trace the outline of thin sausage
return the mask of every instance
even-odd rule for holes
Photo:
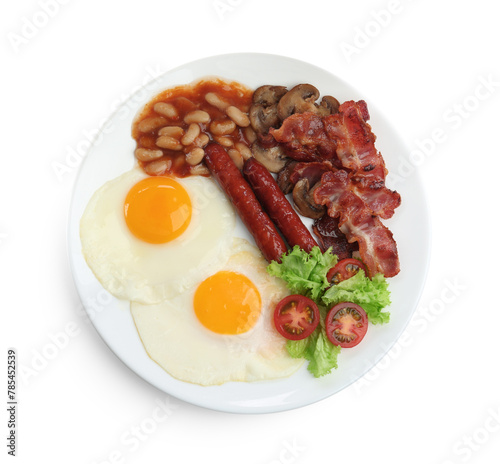
[[[318,245],[309,231],[291,205],[279,187],[276,181],[270,172],[260,163],[254,158],[250,158],[245,161],[243,170],[243,174],[251,186],[257,198],[269,216],[284,236],[290,247],[297,245],[309,253],[313,247]]]
[[[287,251],[286,245],[275,226],[263,209],[252,190],[223,147],[216,143],[209,143],[205,149],[205,162],[211,173],[218,182],[227,195],[264,256],[269,262],[274,261],[281,262],[281,255]]]

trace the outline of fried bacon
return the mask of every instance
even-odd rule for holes
[[[353,184],[353,191],[362,198],[369,208],[378,216],[385,219],[392,217],[394,211],[401,203],[400,195],[396,192],[389,189],[385,186],[385,179],[387,171],[382,155],[375,147],[376,138],[367,122],[369,116],[366,101],[347,101],[340,106],[339,113],[327,116],[323,120],[325,130],[329,137],[336,141],[337,148],[336,152],[343,166],[351,171],[351,180]]]
[[[284,145],[287,156],[298,162],[290,169],[289,180],[293,184],[306,177],[312,189],[315,204],[327,206],[328,216],[323,222],[316,221],[313,229],[323,247],[330,243],[340,246],[339,252],[352,254],[352,247],[358,245],[360,254],[371,275],[381,272],[388,278],[399,273],[399,262],[396,244],[390,231],[380,220],[390,218],[401,202],[400,194],[385,187],[385,180],[387,171],[383,157],[375,146],[375,137],[368,122],[370,116],[365,101],[348,101],[341,104],[337,113],[322,117],[313,113],[294,114],[284,120],[281,128],[268,131],[276,141]],[[339,241],[340,231],[346,236]],[[351,248],[341,243],[344,238]]]
[[[370,171],[377,167],[384,167],[380,172],[384,179],[386,173],[384,160],[381,155],[376,149],[374,145],[376,138],[367,122],[369,115],[366,102],[362,100],[358,102],[348,101],[343,103],[340,107],[338,113],[324,117],[323,122],[325,131],[329,138],[336,141],[337,147],[336,153],[344,167],[356,172]]]
[[[319,245],[324,253],[328,248],[332,248],[332,253],[337,255],[339,260],[352,257],[352,253],[358,250],[358,244],[355,242],[349,243],[344,233],[341,232],[339,228],[339,219],[325,214],[320,218],[315,220],[313,224],[312,229],[318,240]]]
[[[357,181],[356,177],[351,173],[349,173],[349,181],[348,185],[351,190],[364,201],[367,206],[371,209],[372,213],[384,219],[386,219],[392,216],[396,207],[401,203],[400,195],[384,187],[378,189],[367,187],[361,182]],[[295,163],[289,174],[289,180],[293,185],[303,178],[307,178],[311,187],[321,180],[321,175],[328,171],[335,171],[337,170],[330,161],[323,161],[321,162],[301,162]]]
[[[275,140],[283,144],[287,155],[291,158],[297,161],[311,161],[334,160],[339,161],[336,152],[336,143],[334,139],[329,138],[325,130],[322,117],[310,112],[300,114],[294,114],[285,119],[279,129],[270,128],[269,133],[273,136]]]
[[[391,190],[384,186],[379,188],[364,188],[358,183],[353,181],[351,184],[351,190],[364,201],[364,203],[371,209],[372,213],[384,219],[387,219],[393,216],[395,208],[397,208],[401,203],[401,198],[399,193]]]
[[[399,262],[397,248],[391,232],[366,205],[363,200],[349,189],[349,175],[346,171],[338,170],[324,173],[321,179],[321,183],[314,191],[314,199],[316,203],[327,206],[329,216],[339,219],[339,228],[345,235],[349,243],[357,242],[361,258],[367,267],[371,276],[380,273],[387,277],[393,277],[399,273]]]
[[[322,117],[312,113],[295,114],[287,118],[279,129],[271,129],[270,132],[277,142],[283,143],[288,156],[295,160],[305,162],[319,162],[327,160],[335,167],[349,170],[352,189],[366,203],[373,213],[384,219],[392,217],[395,209],[400,205],[401,199],[398,193],[389,189],[385,185],[385,177],[387,172],[382,155],[375,147],[376,138],[367,122],[369,115],[366,102],[362,100],[358,102],[350,101],[344,102],[340,107],[338,113]]]
[[[310,186],[314,186],[318,182],[320,181],[323,174],[328,171],[335,170],[335,169],[331,162],[327,161],[323,161],[319,162],[300,162],[295,164],[292,169],[290,174],[289,179],[293,184],[297,183],[300,179],[307,178]]]

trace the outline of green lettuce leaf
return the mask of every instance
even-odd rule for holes
[[[324,327],[324,321],[328,309],[338,303],[346,301],[358,304],[364,308],[371,323],[377,324],[389,322],[389,312],[382,312],[383,308],[390,304],[388,284],[383,275],[379,274],[369,279],[362,270],[352,277],[335,285],[331,286],[326,277],[327,273],[338,261],[337,256],[332,254],[331,248],[324,253],[316,246],[308,253],[296,246],[288,253],[283,255],[281,264],[274,261],[267,267],[268,273],[284,280],[291,291],[308,297],[316,301],[321,312],[321,322],[317,329],[305,339],[296,341],[288,340],[286,345],[289,355],[294,358],[305,358],[308,362],[308,370],[316,377],[320,377],[329,373],[337,367],[337,358],[341,348],[331,343],[326,335]]]
[[[315,335],[311,334],[311,336],[306,338],[302,340],[287,340],[286,347],[289,354],[292,358],[300,358],[304,357],[311,337]]]
[[[274,261],[267,267],[268,274],[281,278],[286,281],[289,289],[294,293],[305,295],[318,302],[322,294],[326,288],[330,285],[326,277],[327,271],[337,263],[337,256],[332,254],[330,249],[323,254],[319,247],[313,247],[310,253],[303,250],[299,246],[295,246],[291,251],[283,255],[281,264]]]
[[[390,293],[388,289],[388,282],[382,274],[377,274],[370,280],[362,269],[352,277],[339,283],[331,287],[323,294],[322,299],[323,303],[329,307],[341,302],[348,301],[362,306],[366,313],[370,322],[374,324],[388,323],[390,316],[389,312],[382,312],[382,309],[390,304]]]
[[[337,357],[342,348],[332,344],[328,339],[324,328],[318,327],[315,332],[305,339],[296,341],[288,340],[286,346],[291,357],[296,358],[304,358],[309,361],[308,370],[316,377],[320,377],[330,373],[332,369],[338,368]]]

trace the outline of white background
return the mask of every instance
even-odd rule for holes
[[[2,70],[0,77],[2,151],[0,217],[0,283],[2,307],[2,357],[5,366],[7,347],[18,349],[18,462],[125,463],[161,462],[258,463],[367,462],[448,464],[498,462],[500,451],[499,308],[495,292],[498,288],[498,230],[496,224],[500,155],[498,146],[500,83],[498,12],[492,1],[368,0],[354,2],[231,0],[103,2],[25,0],[6,4],[0,17]],[[67,155],[88,145],[87,140],[119,104],[156,74],[199,58],[228,52],[264,52],[285,55],[318,65],[352,84],[393,123],[411,150],[420,150],[418,169],[425,184],[433,230],[432,258],[425,292],[404,337],[373,370],[357,383],[324,401],[293,411],[263,415],[234,415],[202,409],[168,397],[136,376],[112,354],[85,317],[70,274],[66,243],[67,214],[79,163]],[[1,437],[7,437],[6,374],[2,374],[3,396]],[[7,455],[6,438],[2,438],[2,455]],[[63,174],[55,172],[60,163],[67,167]],[[57,339],[60,349],[50,351]]]

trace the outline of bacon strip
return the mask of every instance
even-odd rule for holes
[[[368,186],[354,174],[350,173],[348,187],[351,191],[361,198],[367,206],[371,209],[372,213],[384,219],[391,217],[394,213],[395,208],[399,206],[401,201],[400,195],[396,192],[389,190],[384,186],[381,188],[372,188]],[[289,180],[293,185],[303,178],[307,178],[311,187],[321,180],[322,174],[328,171],[335,171],[337,170],[330,161],[314,162],[299,162],[294,165],[289,176]]]
[[[398,193],[389,189],[385,185],[385,178],[387,171],[384,160],[381,154],[375,147],[376,138],[367,122],[370,117],[365,100],[356,102],[350,101],[344,102],[340,107],[338,113],[323,117],[310,113],[295,114],[287,118],[279,129],[271,129],[270,134],[279,142],[284,144],[287,155],[296,161],[311,162],[320,162],[328,159],[335,168],[347,169],[351,173],[352,189],[366,204],[374,214],[384,219],[392,217],[395,209],[401,204],[401,198]]]
[[[300,179],[307,178],[310,186],[314,186],[318,182],[320,181],[323,174],[328,171],[336,170],[330,161],[322,161],[320,162],[299,162],[294,165],[289,176],[289,181],[293,184],[297,183]]]
[[[340,105],[338,113],[322,117],[312,113],[295,114],[287,118],[279,130],[271,129],[270,134],[279,142],[284,144],[287,155],[297,161],[303,161],[296,165],[290,176],[290,180],[293,184],[303,177],[314,179],[321,179],[313,188],[315,202],[320,205],[326,205],[330,218],[338,218],[338,225],[350,244],[358,243],[361,256],[371,275],[381,272],[387,277],[391,277],[399,273],[399,262],[396,244],[389,229],[383,225],[380,219],[390,218],[401,202],[400,194],[385,187],[385,179],[387,171],[383,157],[375,147],[375,137],[368,122],[369,114],[365,101],[348,101]]]
[[[339,113],[327,116],[323,120],[326,134],[337,143],[337,154],[344,167],[352,171],[353,190],[377,216],[386,219],[392,217],[395,209],[401,204],[401,198],[398,193],[389,189],[385,185],[385,178],[387,171],[384,160],[381,154],[375,147],[376,137],[367,121],[370,118],[365,100],[357,102],[351,101],[344,102],[339,109]]]
[[[333,160],[338,162],[338,158],[336,154],[336,143],[334,139],[329,138],[325,130],[322,117],[310,112],[300,113],[294,114],[285,119],[279,129],[270,128],[269,132],[274,138],[277,141],[284,144],[286,154],[291,158],[297,161],[321,161],[325,159]]]
[[[320,218],[315,220],[313,224],[312,229],[318,240],[319,245],[324,253],[328,248],[332,248],[332,253],[337,255],[339,260],[352,257],[352,253],[358,250],[358,244],[355,242],[349,243],[344,233],[341,232],[339,228],[339,219],[325,214]]]
[[[358,101],[360,102],[348,101],[343,103],[340,107],[338,113],[324,117],[323,120],[325,131],[329,138],[336,141],[337,145],[336,153],[341,161],[343,166],[356,172],[363,171],[368,171],[380,166],[384,168],[382,172],[384,177],[386,173],[384,161],[381,154],[376,149],[374,145],[376,138],[371,129],[370,125],[366,121],[370,118],[365,100]]]
[[[384,226],[378,217],[373,215],[371,210],[365,205],[364,201],[349,189],[349,174],[345,171],[339,170],[335,172],[326,172],[321,179],[321,183],[314,191],[314,199],[316,203],[327,206],[329,216],[339,219],[339,228],[346,236],[349,243],[357,242],[362,260],[366,265],[371,276],[381,272],[385,277],[393,277],[399,273],[399,261],[396,243],[390,230]]]
[[[388,219],[394,215],[394,211],[401,203],[401,198],[399,193],[391,190],[384,186],[380,188],[364,188],[359,184],[355,182],[351,182],[351,190],[364,201],[365,205],[369,207],[373,214],[378,216],[384,219]]]

